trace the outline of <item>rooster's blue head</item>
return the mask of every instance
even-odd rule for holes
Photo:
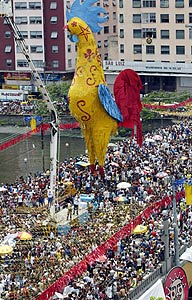
[[[103,23],[107,21],[109,17],[105,16],[101,17],[100,14],[106,15],[106,11],[102,7],[98,6],[94,6],[92,5],[98,1],[99,0],[85,0],[81,3],[80,4],[80,0],[75,0],[72,5],[70,11],[68,9],[66,13],[67,22],[69,22],[71,19],[76,17],[82,20],[89,26],[93,33],[94,32],[100,32],[102,28],[99,24],[99,23]],[[76,35],[71,35],[70,40],[74,42],[78,42],[78,39]]]

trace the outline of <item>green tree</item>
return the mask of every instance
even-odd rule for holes
[[[58,113],[60,114],[64,113],[65,109],[68,105],[67,101],[67,97],[70,85],[69,83],[63,82],[61,82],[57,83],[51,83],[45,86],[53,103]],[[38,103],[36,109],[36,114],[39,115],[48,115],[49,113],[48,109],[47,108],[46,102],[42,100],[43,101],[38,101]]]

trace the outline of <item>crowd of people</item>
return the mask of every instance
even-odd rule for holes
[[[3,184],[4,191],[0,192],[0,210],[1,244],[5,241],[7,237],[21,231],[32,232],[32,239],[28,241],[21,241],[17,237],[11,240],[13,247],[12,253],[1,256],[0,285],[0,299],[35,299],[47,288],[66,272],[143,211],[147,207],[166,196],[172,196],[172,180],[183,178],[190,181],[192,172],[191,158],[192,154],[191,140],[192,134],[192,123],[185,121],[169,127],[159,129],[144,136],[143,146],[139,148],[134,139],[126,139],[109,145],[105,162],[105,178],[100,178],[99,174],[91,175],[88,167],[80,167],[76,164],[78,160],[87,160],[87,156],[83,155],[58,163],[58,190],[64,188],[66,182],[72,182],[77,194],[70,196],[71,208],[79,203],[74,201],[79,192],[94,195],[92,202],[95,210],[89,210],[89,220],[72,228],[64,235],[58,235],[57,231],[50,230],[49,234],[39,233],[37,229],[40,225],[49,221],[48,195],[49,185],[49,172],[33,176],[28,176],[27,182],[22,176],[11,184]],[[120,240],[100,258],[87,266],[87,270],[79,277],[70,281],[67,285],[60,288],[52,299],[58,299],[61,295],[67,299],[127,299],[128,292],[152,272],[161,265],[165,254],[165,246],[161,238],[162,213],[154,213],[148,219],[142,219],[142,225],[147,227],[147,232],[138,236],[132,234]],[[186,206],[184,192],[178,202],[179,228],[179,246],[190,243],[192,231],[192,211],[191,206]],[[174,236],[170,234],[170,255],[174,255]],[[117,185],[121,182],[129,182],[131,187],[119,189]],[[173,220],[172,210],[167,206],[170,222]],[[178,185],[176,190],[183,191],[183,185]],[[22,207],[27,207],[29,211],[22,212]],[[62,206],[57,203],[57,209],[61,210]],[[118,198],[122,197],[123,201],[119,202]]]
[[[9,115],[17,115],[30,114],[34,114],[35,112],[35,108],[36,106],[28,101],[8,101],[6,102],[0,101],[0,114]]]

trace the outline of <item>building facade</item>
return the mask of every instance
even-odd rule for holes
[[[192,58],[192,1],[188,0],[119,0],[117,4],[117,35],[110,40],[108,52],[108,60],[104,61],[104,66],[107,79],[111,85],[116,75],[115,73],[125,68],[132,68],[139,73],[145,86],[145,92],[161,89],[170,91],[181,90],[188,90],[192,91],[192,68],[191,64]]]
[[[40,0],[36,1],[24,0],[11,0],[13,17],[14,22],[25,41],[34,65],[41,76],[45,83],[52,81],[57,81],[63,79],[67,79],[71,77],[71,73],[66,64],[66,34],[64,29],[65,19],[65,13],[66,9],[64,0]],[[1,58],[0,62],[1,80],[3,77],[5,84],[13,85],[17,80],[17,84],[22,85],[26,85],[31,84],[32,78],[29,77],[30,71],[29,65],[21,51],[14,41],[13,30],[9,26],[4,18],[0,16],[0,35],[1,41],[0,46]]]
[[[145,84],[145,92],[162,89],[171,91],[180,90],[192,90],[192,69],[191,65],[192,57],[192,0],[98,0],[95,5],[104,7],[109,20],[103,25],[103,30],[95,35],[103,63],[107,81],[111,90],[117,73],[126,68],[131,68],[138,72]],[[76,59],[76,46],[68,38],[68,32],[64,27],[66,23],[66,10],[70,8],[74,0],[10,0],[12,4],[13,16],[14,20],[26,42],[30,54],[34,64],[45,82],[70,79],[74,71]],[[30,69],[22,53],[15,45],[12,32],[2,16],[0,22],[0,36],[1,40],[0,47],[1,56],[0,65],[0,80],[13,85],[16,80],[22,82],[27,79],[25,84],[29,84]]]

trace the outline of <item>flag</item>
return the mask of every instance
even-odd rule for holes
[[[31,130],[35,130],[36,128],[36,119],[34,118],[32,118],[30,122],[31,128]]]
[[[188,205],[192,205],[192,184],[188,183],[186,183],[185,186],[185,190],[186,204]]]

